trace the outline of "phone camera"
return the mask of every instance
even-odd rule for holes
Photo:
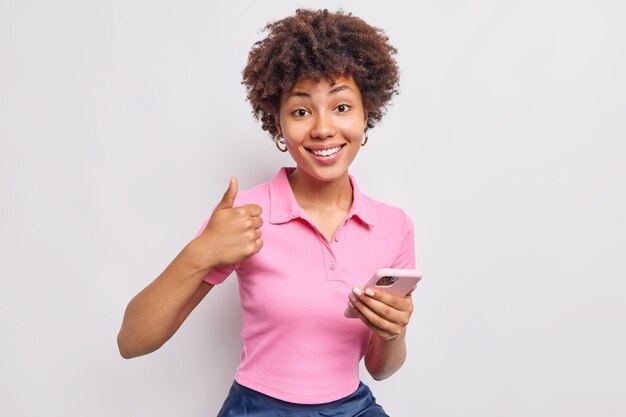
[[[376,282],[376,286],[389,286],[393,284],[398,278],[399,277],[393,276],[385,276],[381,278]]]

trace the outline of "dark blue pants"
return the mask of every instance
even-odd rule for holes
[[[217,417],[237,417],[241,416],[258,417],[380,417],[389,417],[381,406],[377,404],[369,388],[361,382],[354,393],[344,398],[331,402],[320,404],[297,404],[283,401],[266,395],[241,385],[234,381],[227,397]]]

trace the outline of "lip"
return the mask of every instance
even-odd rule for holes
[[[310,150],[315,150],[317,151],[321,150],[325,150],[334,148],[346,145],[345,143],[341,144],[337,144],[323,145],[305,146],[305,149]]]
[[[310,151],[308,152],[311,157],[319,163],[327,165],[334,163],[342,154],[343,150],[346,146],[338,145],[333,145],[329,147],[327,147],[305,148]],[[335,153],[329,156],[318,156],[312,153],[309,149],[316,149],[314,150],[323,149],[327,149],[332,148],[341,146],[341,149]]]

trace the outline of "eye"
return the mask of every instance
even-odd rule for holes
[[[293,115],[297,117],[302,117],[306,116],[308,112],[304,109],[300,108],[301,109],[297,109],[291,113],[293,114]]]
[[[347,112],[350,108],[350,106],[346,104],[341,104],[336,107],[336,108],[338,112],[342,113]]]

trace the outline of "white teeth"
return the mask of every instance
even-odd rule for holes
[[[324,150],[311,150],[314,155],[319,156],[328,156],[333,154],[339,151],[342,147],[341,146],[333,148]]]

